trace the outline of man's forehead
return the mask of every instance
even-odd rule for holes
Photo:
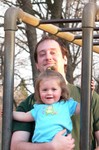
[[[45,48],[42,49],[38,49],[38,51],[39,53],[44,52],[51,51],[55,52],[59,49],[51,47],[50,47],[48,48],[43,49]]]
[[[41,41],[43,42],[39,43],[38,48],[42,46],[45,47],[51,46],[54,47],[59,46],[59,43],[57,41],[53,40],[44,40],[46,41]]]
[[[61,50],[60,46],[57,42],[55,43],[53,42],[55,41],[51,42],[40,43],[37,49],[37,52],[41,52],[52,51],[57,51]]]

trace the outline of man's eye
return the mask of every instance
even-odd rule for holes
[[[57,54],[53,51],[51,51],[51,53],[52,55]]]
[[[39,56],[41,57],[45,55],[45,53],[40,53]]]

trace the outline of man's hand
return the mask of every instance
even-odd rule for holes
[[[65,130],[63,130],[58,133],[56,135],[52,141],[53,147],[54,145],[55,150],[73,150],[75,146],[74,141],[74,140],[71,135],[72,134],[70,134],[66,136],[62,135],[67,131]]]

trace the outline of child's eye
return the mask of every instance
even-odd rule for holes
[[[47,91],[47,89],[43,89],[42,91]]]
[[[54,91],[58,89],[54,88],[52,90]]]

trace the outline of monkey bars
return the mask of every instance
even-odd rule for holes
[[[96,4],[92,2],[90,2],[84,7],[82,21],[82,39],[75,39],[75,35],[69,32],[60,32],[60,28],[52,24],[43,24],[43,21],[21,10],[22,9],[12,7],[7,10],[5,14],[4,26],[5,34],[5,48],[4,53],[5,51],[4,66],[4,73],[3,102],[3,114],[4,112],[3,119],[2,142],[2,150],[10,150],[11,131],[12,127],[12,119],[13,99],[14,79],[14,63],[15,43],[15,33],[18,27],[17,26],[17,21],[23,22],[31,25],[45,31],[55,35],[68,41],[78,45],[82,46],[82,70],[81,97],[81,135],[80,150],[90,150],[90,134],[89,136],[90,130],[90,113],[91,91],[90,87],[91,83],[92,61],[92,50],[97,53],[99,53],[99,46],[92,46],[93,38],[93,32],[94,28],[95,18],[98,14],[98,8]]]
[[[10,14],[10,12],[13,12],[17,14],[17,18],[15,19],[18,19],[21,23],[21,21],[31,25],[37,28],[45,31],[51,34],[55,35],[68,41],[78,45],[81,46],[82,46],[82,41],[81,39],[77,39],[76,35],[73,34],[69,32],[63,32],[60,30],[62,29],[52,24],[51,23],[51,19],[49,22],[48,20],[49,25],[48,23],[47,25],[47,21],[41,20],[37,18],[36,17],[29,14],[23,11],[23,10],[19,8],[15,8],[11,7],[13,8],[8,9],[6,13]],[[6,31],[6,27],[11,26],[8,28],[12,28],[10,27],[14,25],[12,24],[5,19],[5,25],[6,23],[5,28]],[[99,53],[99,46],[93,46],[93,51],[97,53]],[[75,19],[75,22],[81,22],[81,19]],[[98,10],[97,6],[96,5],[96,10]],[[74,22],[74,19],[72,19],[72,22]],[[8,19],[8,15],[6,16],[5,17],[5,18],[7,17]],[[66,19],[62,20],[62,23],[64,20]],[[70,19],[68,22],[71,21]],[[57,23],[58,21],[58,20],[56,21]],[[52,22],[56,22],[54,21],[52,21]],[[95,15],[97,16],[97,14]],[[97,19],[97,17],[95,18]]]

